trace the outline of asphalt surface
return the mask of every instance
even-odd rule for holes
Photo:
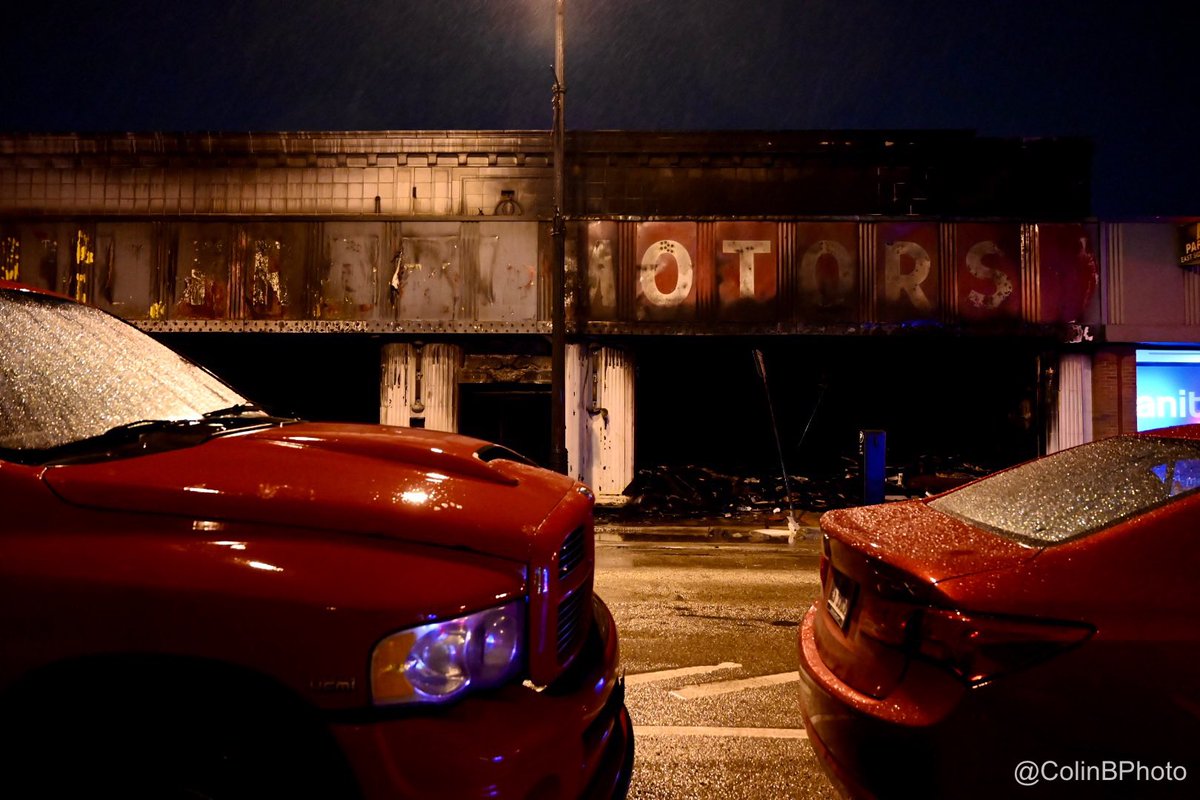
[[[802,546],[806,542],[818,542],[820,538],[819,518],[821,512],[799,511],[794,514],[795,530],[791,530],[787,519],[779,515],[764,515],[722,518],[652,517],[635,517],[601,509],[596,515],[595,532],[598,542],[681,542],[795,544]]]
[[[816,761],[799,716],[796,638],[801,618],[820,590],[817,572],[820,544],[813,516],[802,521],[790,542],[787,526],[763,526],[762,520],[602,521],[597,527],[596,589],[613,611],[620,635],[622,664],[627,680],[627,701],[634,724],[636,749],[630,800],[830,800],[836,796]]]

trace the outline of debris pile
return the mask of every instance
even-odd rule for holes
[[[789,510],[816,512],[860,504],[863,490],[860,464],[853,458],[842,458],[836,467],[820,474],[790,475],[786,482],[782,475],[759,472],[729,474],[699,465],[663,466],[639,469],[623,493],[630,501],[617,512],[618,516],[657,518],[702,517],[728,517],[752,515],[776,516]],[[889,468],[886,480],[886,492],[889,498],[913,497],[936,493],[987,474],[990,470],[952,458],[923,457],[903,468]]]

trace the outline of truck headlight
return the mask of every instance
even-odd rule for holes
[[[389,635],[375,646],[371,661],[371,691],[373,703],[379,705],[421,702],[441,703],[457,697],[469,689],[495,687],[512,679],[522,669],[525,646],[524,606],[522,602],[515,602],[462,617],[412,628]]]

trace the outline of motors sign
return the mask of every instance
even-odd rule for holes
[[[1081,225],[1024,225],[1012,223],[865,222],[663,221],[629,222],[608,220],[589,223],[583,259],[587,288],[586,317],[593,321],[672,322],[736,322],[826,324],[962,322],[966,324],[1011,321],[1054,323],[1077,321],[1094,290],[1097,276],[1088,229]]]

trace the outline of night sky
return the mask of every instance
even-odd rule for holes
[[[1093,210],[1103,220],[1200,213],[1200,84],[1195,67],[1200,46],[1200,2],[1069,2],[1065,0],[567,0],[567,128],[651,130],[968,129],[990,137],[1087,136],[1095,143]],[[19,132],[398,130],[550,128],[554,0],[298,0],[92,1],[34,0],[10,10],[0,30],[0,131]]]

